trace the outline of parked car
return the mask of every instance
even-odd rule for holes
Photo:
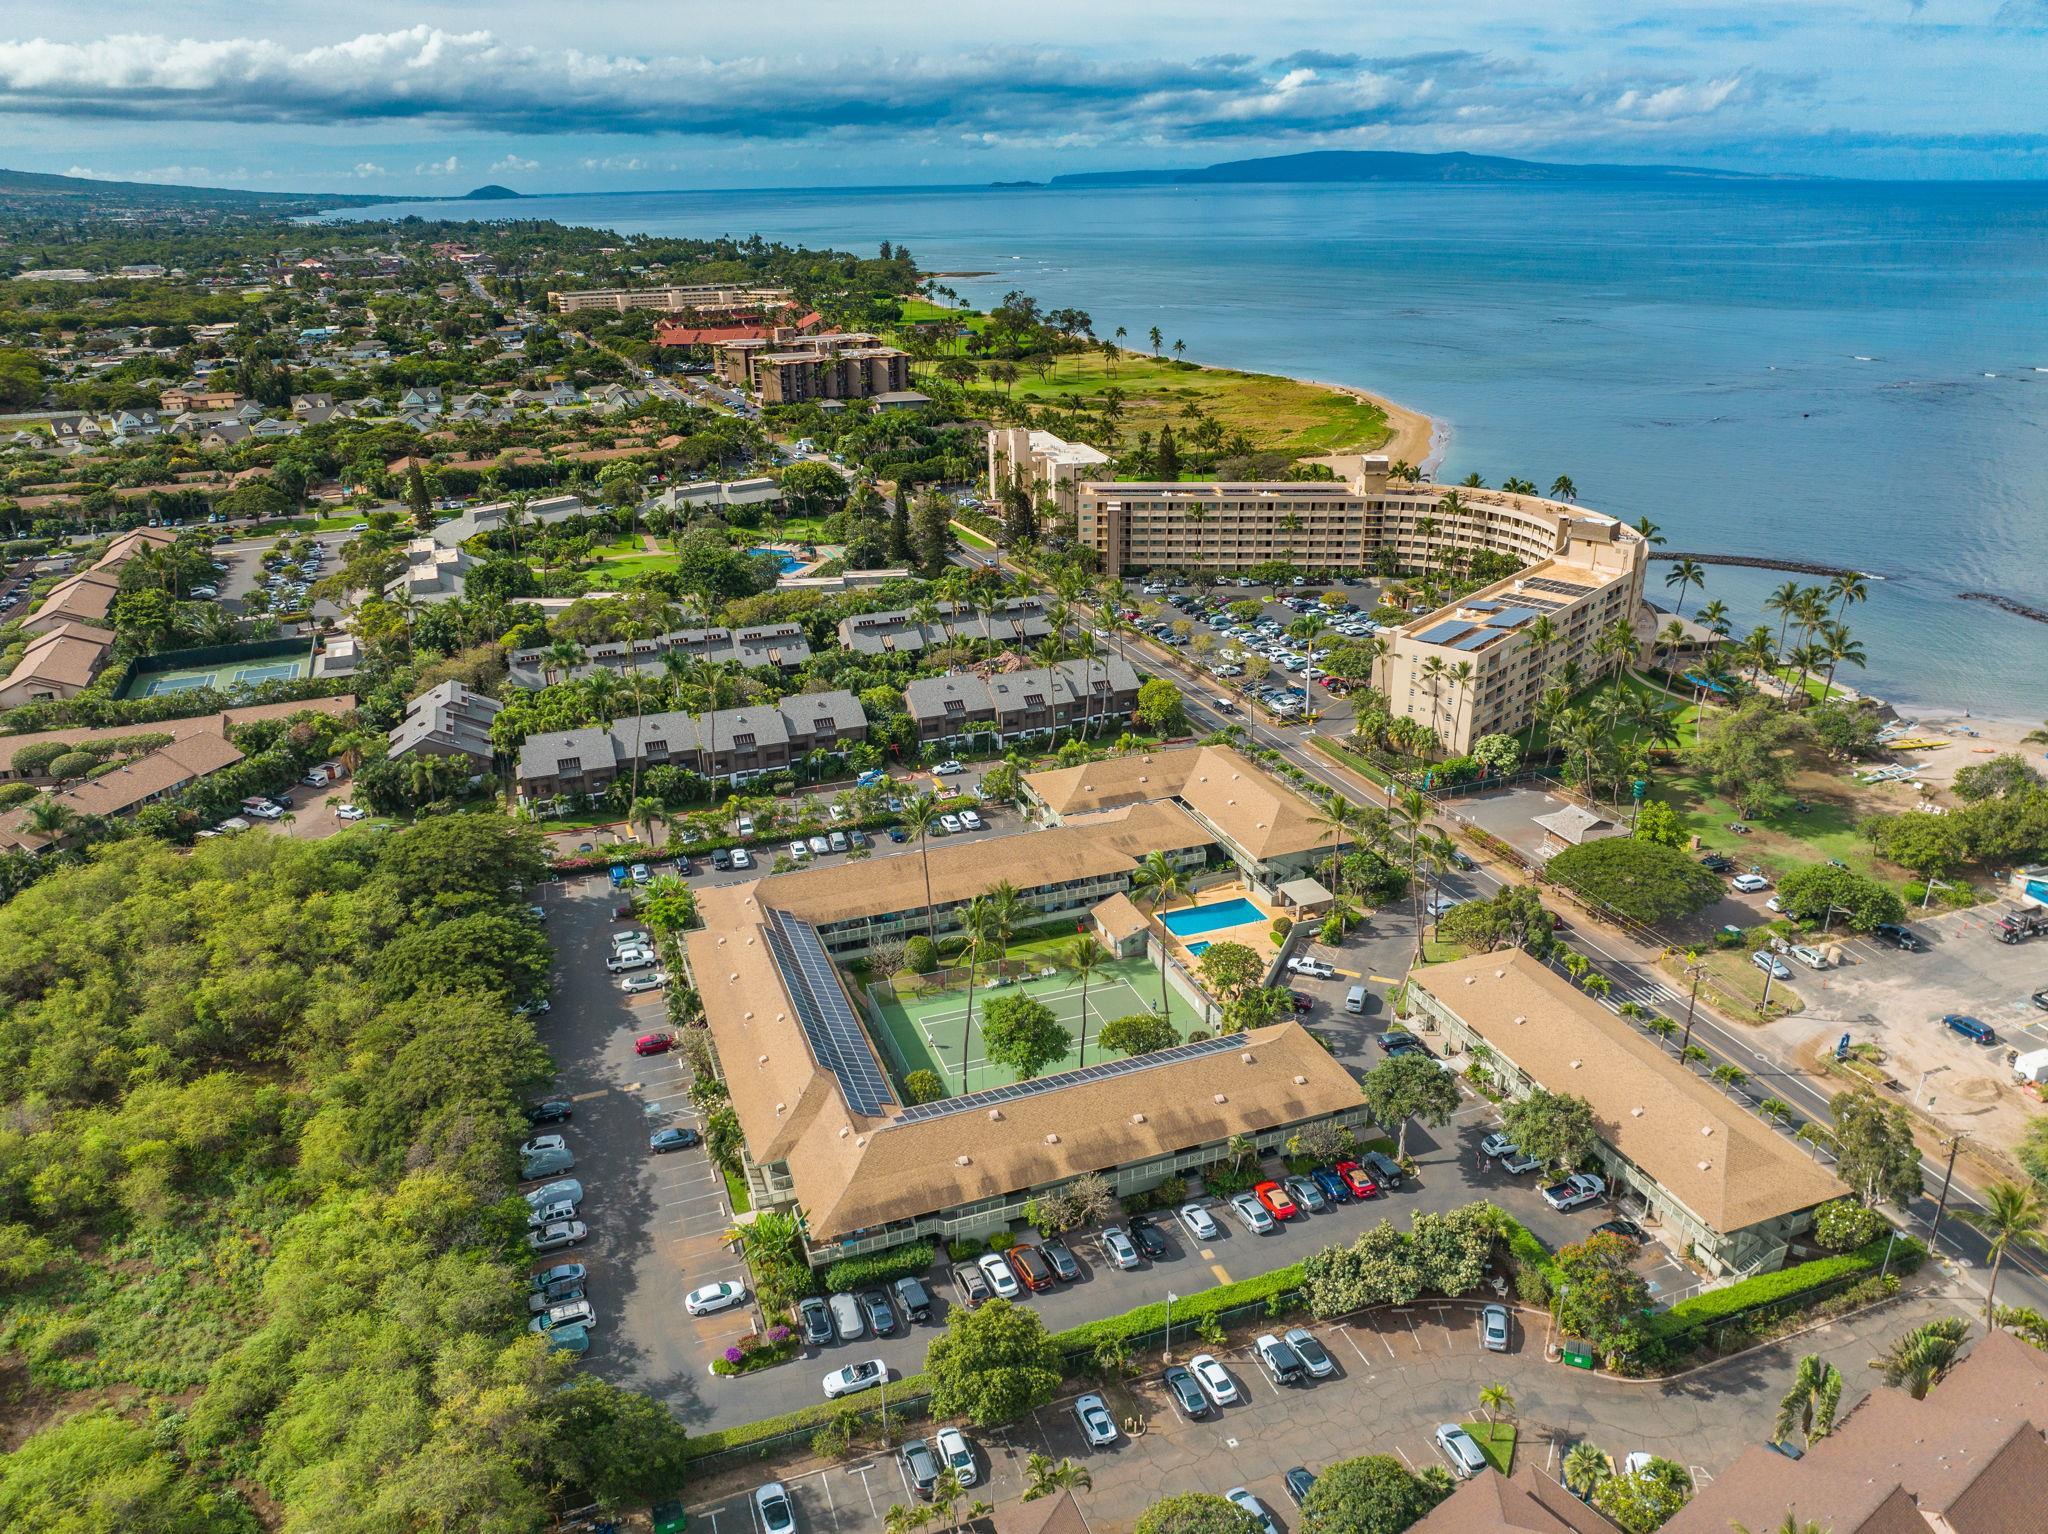
[[[1736,866],[1731,859],[1720,853],[1709,852],[1697,859],[1702,866],[1715,873],[1726,874]]]
[[[1325,961],[1307,956],[1296,956],[1288,960],[1287,969],[1292,973],[1318,979],[1330,979],[1335,977],[1335,969]]]
[[[655,970],[645,973],[624,976],[617,983],[621,992],[628,995],[638,995],[661,990],[666,986],[667,978],[663,971]]]
[[[1361,1165],[1381,1190],[1397,1190],[1402,1186],[1404,1175],[1398,1163],[1390,1156],[1381,1151],[1367,1150],[1358,1158]]]
[[[1881,923],[1873,928],[1872,935],[1876,940],[1901,951],[1912,952],[1923,952],[1927,946],[1924,939],[1910,928],[1898,923]]]
[[[1298,1507],[1304,1507],[1306,1498],[1316,1481],[1316,1476],[1304,1467],[1291,1467],[1285,1474],[1284,1486],[1289,1498]]]
[[[529,1311],[533,1313],[543,1312],[558,1304],[584,1297],[585,1279],[580,1274],[575,1277],[552,1283],[528,1297]]]
[[[549,1351],[581,1355],[589,1351],[589,1333],[587,1328],[579,1324],[570,1323],[547,1330],[544,1334]]]
[[[1791,980],[1791,971],[1776,955],[1766,950],[1757,950],[1751,954],[1751,963],[1775,980]]]
[[[1353,1196],[1347,1182],[1333,1170],[1328,1168],[1316,1168],[1309,1174],[1318,1188],[1333,1204],[1347,1204],[1353,1201]]]
[[[1301,1382],[1307,1378],[1307,1371],[1293,1348],[1275,1334],[1263,1334],[1256,1339],[1254,1345],[1255,1354],[1275,1385],[1283,1385]]]
[[[1435,1434],[1436,1444],[1447,1460],[1454,1475],[1462,1480],[1483,1472],[1487,1463],[1477,1444],[1463,1427],[1453,1422],[1439,1425]]]
[[[749,850],[743,847],[731,848],[731,867],[735,870],[744,870],[751,869],[754,865],[752,856]]]
[[[1133,1270],[1141,1265],[1140,1253],[1122,1227],[1112,1225],[1103,1230],[1101,1239],[1106,1254],[1113,1265],[1121,1270]]]
[[[1208,1398],[1186,1367],[1176,1364],[1165,1369],[1162,1379],[1169,1397],[1181,1413],[1192,1420],[1206,1417],[1212,1409]]]
[[[685,1311],[694,1316],[713,1314],[739,1304],[747,1297],[745,1284],[732,1280],[726,1280],[704,1285],[690,1291],[685,1297]]]
[[[823,1386],[826,1397],[832,1399],[866,1390],[880,1385],[887,1378],[887,1365],[881,1360],[867,1360],[832,1371],[824,1376]]]
[[[820,1347],[830,1344],[837,1338],[830,1311],[824,1300],[816,1296],[806,1296],[798,1302],[797,1319],[806,1345]]]
[[[1202,1204],[1190,1202],[1181,1206],[1177,1213],[1177,1217],[1189,1236],[1198,1241],[1209,1241],[1217,1239],[1220,1229],[1208,1208]]]
[[[1357,1161],[1343,1160],[1336,1163],[1335,1172],[1343,1181],[1354,1198],[1362,1201],[1376,1196],[1379,1191],[1378,1183]]]
[[[948,758],[935,766],[932,770],[936,775],[951,775],[963,772],[964,768],[961,762],[956,759]]]
[[[1258,1183],[1253,1190],[1254,1197],[1278,1220],[1290,1220],[1298,1217],[1301,1211],[1284,1187],[1277,1181],[1268,1180]]]
[[[878,1337],[887,1336],[896,1329],[896,1316],[885,1294],[879,1289],[862,1291],[858,1297],[863,1311],[874,1334]]]
[[[756,1489],[753,1495],[754,1508],[763,1534],[794,1534],[795,1522],[792,1502],[786,1489],[780,1482],[771,1481]]]
[[[1188,1366],[1212,1402],[1219,1407],[1237,1404],[1241,1398],[1238,1387],[1226,1369],[1213,1355],[1202,1353],[1191,1358]]]
[[[666,1033],[652,1033],[638,1037],[635,1041],[635,1053],[639,1056],[648,1056],[666,1053],[673,1048],[674,1042],[673,1037]]]
[[[1007,1254],[1009,1264],[1015,1275],[1027,1288],[1035,1292],[1051,1288],[1055,1281],[1051,1268],[1044,1260],[1036,1247],[1029,1243],[1020,1242],[1010,1248]]]
[[[984,822],[977,812],[971,809],[964,809],[958,813],[961,823],[967,830],[979,830],[984,828]]]
[[[568,1220],[555,1223],[529,1232],[527,1239],[530,1249],[536,1252],[547,1252],[578,1245],[588,1237],[587,1225],[577,1220]]]
[[[1562,1212],[1575,1209],[1598,1200],[1605,1192],[1605,1180],[1596,1174],[1575,1173],[1558,1183],[1542,1189],[1542,1196],[1551,1207]]]
[[[1482,1308],[1480,1323],[1480,1332],[1483,1347],[1489,1351],[1508,1352],[1510,1336],[1510,1317],[1506,1306],[1497,1304],[1489,1304]]]
[[[1335,1375],[1336,1362],[1310,1330],[1297,1326],[1283,1333],[1283,1339],[1300,1360],[1310,1378],[1320,1379]]]
[[[1001,1253],[989,1252],[976,1260],[991,1291],[998,1297],[1012,1299],[1020,1294],[1020,1286],[1014,1273]]]
[[[536,1126],[570,1121],[573,1116],[573,1100],[563,1097],[555,1097],[542,1100],[529,1106],[525,1111],[529,1123]]]
[[[644,948],[626,948],[616,953],[605,961],[607,971],[616,975],[653,967],[657,961],[652,950]]]
[[[905,1475],[916,1495],[921,1498],[930,1498],[940,1476],[939,1460],[925,1440],[914,1438],[906,1442],[899,1452]]]
[[[856,1296],[849,1292],[840,1292],[831,1295],[828,1302],[834,1324],[840,1338],[847,1341],[863,1339],[868,1333],[865,1314]]]
[[[1090,1392],[1077,1397],[1073,1407],[1074,1413],[1088,1443],[1093,1447],[1104,1447],[1117,1442],[1118,1430],[1103,1396]]]
[[[1981,1046],[1995,1045],[1999,1040],[1995,1030],[1975,1017],[1959,1014],[1946,1014],[1940,1020],[1942,1025],[1968,1040]]]
[[[991,1291],[978,1266],[972,1262],[963,1262],[952,1266],[952,1276],[964,1306],[972,1310],[990,1298]]]
[[[1292,1175],[1282,1180],[1282,1185],[1288,1194],[1305,1213],[1323,1213],[1329,1206],[1329,1201],[1310,1177]]]
[[[573,1282],[580,1283],[587,1277],[587,1268],[583,1263],[559,1263],[529,1275],[529,1292],[537,1294],[554,1285]]]
[[[733,859],[731,851],[725,848],[716,848],[711,855],[712,868],[717,871],[729,871],[733,866]]]
[[[962,1487],[973,1487],[979,1480],[978,1466],[974,1452],[962,1432],[954,1427],[944,1427],[934,1436],[937,1453],[947,1469],[953,1473]]]
[[[657,1154],[696,1146],[701,1143],[701,1134],[695,1128],[670,1126],[653,1132],[649,1138],[650,1151]]]
[[[1620,1236],[1639,1245],[1647,1243],[1647,1234],[1637,1223],[1624,1218],[1616,1218],[1594,1226],[1594,1234],[1606,1234]]]
[[[1243,1487],[1234,1487],[1225,1494],[1227,1499],[1257,1521],[1260,1526],[1260,1534],[1281,1534],[1271,1515],[1259,1498]]]
[[[1787,951],[1791,957],[1809,969],[1822,970],[1828,968],[1828,959],[1824,951],[1812,945],[1798,944],[1789,946]]]
[[[1769,880],[1760,874],[1752,873],[1745,873],[1735,876],[1731,881],[1731,886],[1735,891],[1743,893],[1754,893],[1770,888]]]
[[[574,1325],[583,1327],[587,1331],[595,1328],[596,1320],[594,1308],[587,1299],[575,1299],[552,1306],[531,1318],[528,1329],[533,1332],[550,1332],[558,1327]]]
[[[1146,1258],[1153,1261],[1164,1261],[1169,1255],[1169,1247],[1158,1227],[1148,1216],[1140,1215],[1132,1218],[1129,1223],[1130,1234]]]
[[[932,1311],[932,1299],[923,1282],[915,1276],[905,1276],[896,1280],[891,1287],[895,1303],[903,1314],[907,1324],[920,1323],[929,1319]]]
[[[1277,1223],[1272,1215],[1253,1193],[1243,1192],[1232,1196],[1228,1203],[1233,1212],[1250,1233],[1257,1235],[1269,1234],[1277,1228]]]
[[[1060,1282],[1074,1282],[1081,1278],[1082,1272],[1078,1261],[1064,1241],[1058,1238],[1048,1238],[1041,1242],[1039,1248],[1040,1253]]]
[[[580,1204],[584,1196],[584,1191],[580,1182],[572,1178],[555,1180],[523,1194],[530,1208],[537,1208],[545,1204],[558,1201]]]

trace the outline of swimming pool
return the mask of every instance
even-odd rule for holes
[[[1175,936],[1183,938],[1264,920],[1263,914],[1258,907],[1242,897],[1205,906],[1199,906],[1163,913],[1159,919]]]
[[[769,555],[778,558],[778,574],[787,575],[804,567],[805,562],[780,549],[765,547],[754,547],[746,551],[751,556]]]
[[[1188,944],[1188,949],[1191,955],[1197,958],[1201,957],[1209,948],[1211,944],[1207,939]]]

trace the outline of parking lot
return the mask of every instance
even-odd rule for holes
[[[1070,1456],[1090,1471],[1093,1488],[1078,1495],[1096,1526],[1127,1527],[1152,1503],[1174,1492],[1248,1487],[1290,1534],[1301,1522],[1282,1484],[1290,1466],[1321,1467],[1358,1454],[1392,1453],[1414,1468],[1441,1461],[1433,1439],[1437,1423],[1480,1421],[1477,1394],[1489,1382],[1509,1386],[1521,1435],[1516,1460],[1558,1475],[1561,1458],[1573,1443],[1589,1439],[1618,1460],[1639,1449],[1685,1463],[1703,1484],[1765,1433],[1800,1354],[1818,1352],[1843,1371],[1853,1401],[1875,1381],[1864,1364],[1902,1331],[1954,1308],[1938,1296],[1918,1295],[1723,1365],[1707,1376],[1663,1384],[1599,1379],[1545,1360],[1540,1312],[1531,1331],[1518,1322],[1507,1354],[1482,1349],[1470,1307],[1423,1305],[1382,1312],[1349,1324],[1317,1323],[1310,1328],[1338,1365],[1334,1377],[1299,1386],[1275,1387],[1243,1348],[1221,1354],[1241,1401],[1190,1422],[1167,1400],[1156,1355],[1138,1361],[1139,1377],[1104,1390],[1119,1423],[1136,1416],[1142,1429],[1100,1449],[1087,1446],[1073,1415],[1074,1390],[1001,1429],[967,1432],[979,1477],[967,1495],[1001,1505],[1022,1496],[1028,1455]],[[881,1527],[890,1506],[917,1501],[897,1452],[877,1448],[841,1463],[822,1463],[806,1455],[717,1475],[692,1498],[688,1512],[715,1534],[759,1534],[748,1497],[751,1487],[779,1475],[795,1503],[799,1534],[866,1534]],[[1193,1349],[1176,1341],[1173,1356],[1184,1363]],[[895,1437],[930,1434],[920,1423]]]

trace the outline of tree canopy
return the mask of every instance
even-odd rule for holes
[[[932,1386],[931,1410],[934,1417],[963,1417],[981,1427],[1011,1420],[1052,1399],[1062,1379],[1061,1360],[1037,1312],[996,1297],[971,1310],[957,1306],[948,1312],[946,1331],[929,1345],[925,1367]]]
[[[1012,1070],[1020,1080],[1036,1077],[1047,1065],[1063,1058],[1074,1046],[1074,1036],[1044,1004],[1019,991],[990,1002],[984,1010],[981,1030],[987,1058]]]
[[[1301,1526],[1305,1534],[1400,1534],[1432,1509],[1452,1489],[1447,1472],[1434,1465],[1421,1474],[1410,1471],[1402,1461],[1390,1455],[1369,1455],[1339,1461],[1320,1471],[1303,1504]]]
[[[1135,1522],[1132,1534],[1265,1534],[1261,1524],[1252,1514],[1220,1495],[1206,1492],[1184,1492],[1168,1496],[1150,1506]]]
[[[1679,849],[1654,842],[1616,836],[1569,847],[1558,853],[1549,863],[1547,875],[1592,902],[1647,926],[1696,914],[1722,897],[1720,879]]]
[[[1583,1098],[1537,1088],[1524,1098],[1509,1104],[1503,1112],[1503,1132],[1523,1153],[1542,1162],[1549,1169],[1568,1172],[1590,1155],[1599,1142],[1590,1106]]]

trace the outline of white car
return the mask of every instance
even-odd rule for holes
[[[813,835],[808,840],[809,851],[815,856],[821,856],[827,854],[831,849],[830,843],[824,835]]]
[[[1460,898],[1438,892],[1431,895],[1426,903],[1426,914],[1432,918],[1440,918],[1461,903]]]
[[[946,1427],[939,1430],[935,1437],[936,1449],[946,1468],[953,1473],[962,1487],[972,1487],[978,1483],[978,1467],[972,1448],[958,1428]]]
[[[1453,1474],[1463,1480],[1483,1472],[1486,1467],[1486,1459],[1476,1443],[1462,1426],[1453,1423],[1439,1425],[1435,1435],[1437,1446],[1450,1464]]]
[[[1600,1198],[1605,1192],[1604,1179],[1594,1174],[1575,1173],[1563,1181],[1542,1190],[1543,1199],[1553,1208],[1562,1212],[1579,1208]]]
[[[530,1207],[528,1223],[530,1228],[537,1229],[570,1220],[576,1214],[578,1205],[575,1200],[564,1198],[555,1198]]]
[[[366,818],[367,811],[351,803],[337,803],[334,808],[335,816],[345,822],[355,822]]]
[[[1738,892],[1747,893],[1759,892],[1770,887],[1768,879],[1756,873],[1745,873],[1734,877],[1731,881],[1731,887]]]
[[[1752,964],[1776,980],[1788,980],[1792,977],[1789,968],[1774,954],[1765,950],[1759,950],[1752,953]]]
[[[848,1365],[827,1374],[823,1381],[824,1393],[828,1399],[859,1392],[880,1385],[887,1377],[887,1365],[881,1360],[876,1359]]]
[[[933,767],[934,773],[942,775],[959,773],[964,771],[962,763],[956,759],[949,758]]]
[[[1234,1487],[1225,1494],[1226,1499],[1238,1507],[1258,1522],[1264,1534],[1279,1534],[1278,1527],[1260,1499],[1243,1487]]]
[[[968,830],[979,830],[984,828],[984,822],[977,812],[971,809],[965,809],[959,812],[959,818],[962,825]]]
[[[1109,1226],[1102,1231],[1101,1240],[1105,1253],[1113,1265],[1120,1270],[1134,1270],[1141,1266],[1140,1254],[1126,1231],[1119,1226]]]
[[[963,823],[957,814],[947,813],[940,816],[940,822],[947,834],[959,834],[963,829]]]
[[[615,954],[630,949],[653,949],[653,940],[651,934],[643,929],[631,929],[611,936],[611,946]]]
[[[523,1158],[528,1158],[548,1152],[567,1150],[566,1141],[564,1135],[551,1133],[537,1136],[521,1144],[518,1154]]]
[[[787,851],[794,862],[801,863],[807,860],[810,856],[810,852],[806,843],[802,839],[792,840]]]
[[[748,869],[754,865],[750,852],[746,848],[736,847],[731,850],[731,860],[732,866],[735,870]]]
[[[1007,1299],[1016,1298],[1020,1291],[1020,1286],[1005,1257],[999,1253],[991,1252],[980,1257],[976,1263],[995,1295]]]
[[[1195,1203],[1181,1205],[1177,1217],[1190,1236],[1199,1241],[1215,1240],[1219,1233],[1219,1226],[1206,1206]]]
[[[1251,1192],[1244,1192],[1233,1196],[1229,1202],[1232,1210],[1251,1233],[1257,1235],[1269,1234],[1275,1227],[1275,1221],[1272,1215]]]
[[[627,995],[638,995],[661,990],[667,985],[667,978],[664,972],[657,970],[651,972],[624,976],[618,982],[620,991]]]
[[[685,1311],[694,1316],[708,1315],[739,1305],[746,1297],[746,1287],[738,1281],[726,1280],[701,1286],[689,1292],[685,1297]]]
[[[1288,960],[1287,967],[1290,973],[1318,979],[1328,979],[1335,978],[1335,969],[1325,961],[1308,956],[1297,956]]]
[[[629,877],[633,884],[643,886],[648,885],[651,881],[651,874],[646,864],[636,863],[630,866]]]
[[[754,1506],[763,1534],[793,1534],[795,1523],[792,1503],[786,1488],[779,1482],[769,1482],[756,1489],[753,1495]]]
[[[1480,1147],[1484,1155],[1494,1158],[1503,1158],[1517,1153],[1517,1147],[1503,1134],[1497,1132],[1484,1137]]]
[[[528,1325],[532,1332],[545,1332],[568,1326],[582,1326],[587,1330],[596,1328],[595,1309],[587,1299],[575,1299],[554,1305],[534,1316]]]
[[[1203,1352],[1190,1359],[1188,1366],[1205,1393],[1216,1406],[1220,1407],[1238,1404],[1241,1394],[1233,1379],[1223,1365],[1212,1355]]]
[[[1826,954],[1823,950],[1809,945],[1793,945],[1788,950],[1791,957],[1810,969],[1823,970],[1829,966]]]
[[[1103,1397],[1094,1393],[1088,1393],[1076,1398],[1073,1410],[1090,1447],[1104,1447],[1117,1442],[1118,1429]]]

